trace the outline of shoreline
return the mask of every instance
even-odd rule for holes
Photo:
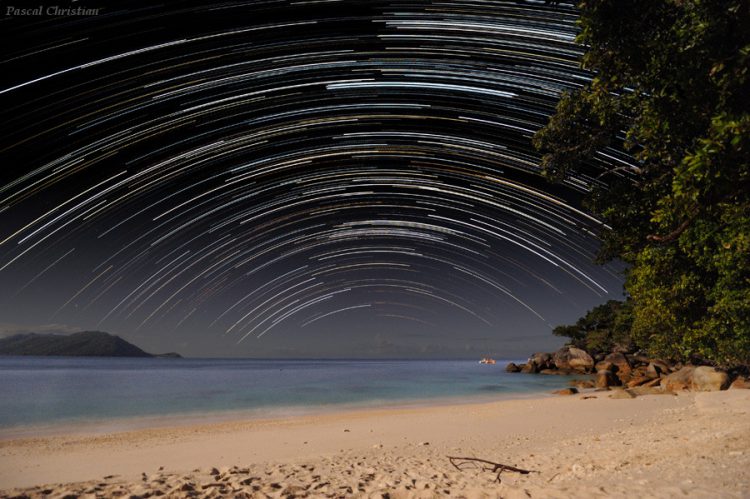
[[[523,392],[519,391],[500,395],[494,394],[462,395],[424,398],[409,401],[405,400],[392,399],[350,403],[337,403],[315,406],[282,406],[253,409],[232,409],[201,412],[173,413],[154,415],[75,419],[4,427],[0,427],[0,442],[27,439],[64,436],[92,436],[143,430],[176,429],[184,427],[220,425],[225,423],[283,421],[316,416],[354,414],[362,412],[399,410],[425,408],[437,408],[449,406],[466,406],[511,400],[542,399],[556,397],[549,391],[539,391]],[[568,384],[561,384],[559,388],[566,388]]]
[[[387,491],[394,497],[449,490],[452,496],[474,497],[478,495],[513,497],[528,491],[534,497],[625,497],[642,496],[671,497],[685,493],[698,497],[748,497],[750,486],[750,389],[717,392],[650,395],[625,400],[609,399],[609,392],[594,392],[565,397],[529,398],[470,404],[404,408],[382,408],[264,420],[238,420],[197,425],[144,429],[102,434],[45,436],[0,441],[0,498],[19,493],[42,498],[42,489],[29,488],[49,483],[53,492],[79,494],[99,488],[106,497],[119,490],[138,495],[160,488],[161,493],[189,496],[181,487],[204,492],[220,486],[228,494],[278,494],[289,487],[300,487],[301,495],[340,497],[346,489],[366,495]],[[539,472],[528,475],[505,474],[499,485],[490,472],[453,470],[445,457],[449,455],[471,455]],[[243,480],[258,487],[257,491],[240,484]]]

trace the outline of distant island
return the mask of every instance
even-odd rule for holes
[[[174,358],[182,358],[178,353],[152,354],[147,352],[115,335],[99,331],[86,331],[68,335],[54,334],[24,333],[0,339],[0,355],[35,356],[79,356],[102,357],[140,357],[151,358],[155,357]]]

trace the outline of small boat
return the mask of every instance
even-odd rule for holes
[[[496,364],[496,361],[493,359],[489,357],[484,357],[478,362],[481,364],[488,364],[492,365]]]

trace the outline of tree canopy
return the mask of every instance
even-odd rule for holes
[[[627,150],[635,160],[632,165],[613,165],[599,175],[608,185],[595,188],[588,197],[587,206],[605,219],[612,230],[603,230],[600,260],[620,258],[629,264],[625,287],[632,300],[632,339],[655,355],[684,360],[695,354],[723,365],[750,364],[750,3],[746,0],[582,0],[579,5],[581,13],[579,41],[588,48],[581,64],[593,73],[593,79],[581,89],[564,95],[548,125],[537,133],[533,142],[543,153],[542,164],[545,174],[553,180],[563,180],[572,170],[593,169],[595,155],[609,147]]]
[[[618,347],[632,351],[635,347],[630,337],[630,333],[632,326],[632,300],[621,301],[611,300],[603,304],[595,307],[573,325],[564,325],[556,327],[553,331],[554,335],[569,337],[572,345],[585,350],[591,354],[610,353]]]

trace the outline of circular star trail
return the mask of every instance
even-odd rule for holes
[[[594,186],[601,169],[631,162],[616,150],[602,150],[586,170],[555,186],[540,178],[539,156],[530,145],[531,136],[545,124],[562,92],[584,85],[591,77],[578,67],[582,49],[574,43],[576,12],[572,5],[483,0],[418,2],[282,1],[227,2],[197,6],[185,3],[84,5],[99,10],[96,16],[5,16],[0,22],[6,40],[0,64],[1,139],[0,146],[0,307],[5,324],[63,324],[119,332],[160,349],[179,348],[195,355],[471,355],[491,349],[502,354],[549,335],[550,327],[622,292],[617,268],[593,265],[598,233],[607,227],[579,207],[580,197]]]

